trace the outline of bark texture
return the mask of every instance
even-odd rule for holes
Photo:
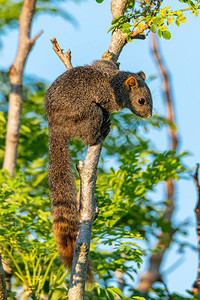
[[[117,62],[118,59],[121,52],[123,48],[127,43],[127,36],[129,35],[122,33],[122,31],[121,30],[117,28],[112,35],[111,40],[108,51],[107,51],[103,54],[102,59],[112,60],[116,62]],[[115,18],[124,14],[128,1],[129,0],[112,0],[111,4],[111,8],[112,18],[115,19]],[[148,28],[150,24],[146,23],[139,29],[137,29],[131,32],[131,38],[134,39],[145,39],[145,36],[140,34],[142,33]]]
[[[168,233],[163,233],[160,235],[158,243],[155,247],[161,247],[164,249],[158,252],[150,257],[149,268],[147,272],[141,276],[141,279],[137,289],[142,292],[147,293],[154,283],[158,281],[163,281],[160,272],[160,268],[164,254],[169,247],[173,236],[173,231]],[[167,110],[166,119],[171,122],[174,123],[175,120],[174,115],[173,101],[171,93],[171,88],[170,79],[163,61],[161,55],[156,39],[156,35],[152,35],[152,49],[155,60],[159,68],[160,73],[162,77],[163,83],[163,89],[164,97],[166,101],[166,106]],[[175,187],[173,179],[169,179],[166,184],[166,201],[168,204],[166,211],[163,217],[166,221],[170,222],[174,209],[174,201]],[[177,151],[178,141],[177,132],[170,126],[169,130],[170,150]]]
[[[90,146],[88,148],[86,157],[84,162],[79,162],[78,167],[81,182],[80,189],[80,225],[79,232],[76,243],[74,253],[70,283],[68,295],[69,300],[80,300],[84,298],[85,285],[87,273],[88,264],[88,260],[90,245],[91,235],[93,222],[95,218],[96,214],[96,200],[94,196],[94,191],[96,183],[97,171],[97,166],[99,159],[103,142],[101,139],[96,145]]]
[[[195,185],[196,185],[197,193],[197,204],[195,210],[197,223],[197,227],[198,245],[198,273],[197,278],[193,285],[193,291],[195,294],[198,293],[200,294],[200,190],[199,177],[198,179],[199,173],[199,163],[196,168],[196,171],[193,177]]]
[[[23,101],[23,96],[22,94],[23,90],[22,83],[23,73],[26,61],[29,54],[34,44],[36,39],[40,36],[41,32],[32,39],[30,37],[30,33],[33,15],[34,15],[36,0],[24,0],[24,2],[20,16],[19,21],[19,33],[18,48],[16,57],[9,71],[9,76],[10,84],[11,88],[9,98],[9,108],[8,112],[7,133],[6,138],[5,153],[3,165],[3,169],[7,169],[10,175],[10,176],[14,176],[14,172],[16,164],[18,143],[19,143],[19,134],[20,124],[21,112]]]

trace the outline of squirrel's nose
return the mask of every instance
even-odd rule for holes
[[[152,116],[152,112],[151,112],[147,114],[146,118],[148,118]]]

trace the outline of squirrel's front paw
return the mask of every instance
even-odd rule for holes
[[[96,144],[99,138],[100,138],[100,134],[96,135],[95,136],[93,135],[90,136],[90,135],[87,136],[82,138],[84,144],[87,145],[92,145]]]
[[[111,122],[109,118],[106,118],[103,122],[100,130],[101,134],[101,136],[104,140],[109,133],[110,131]]]
[[[110,128],[111,122],[108,116],[104,115],[103,117],[103,121],[101,125],[99,123],[93,124],[94,126],[89,127],[85,135],[81,137],[85,145],[93,145],[97,143],[98,143],[99,139],[104,140],[109,133],[110,132]],[[96,131],[95,129],[96,127]]]

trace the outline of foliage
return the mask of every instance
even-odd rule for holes
[[[148,28],[154,33],[157,33],[158,37],[162,37],[167,40],[171,38],[171,34],[169,30],[169,25],[174,23],[178,26],[186,22],[187,18],[187,13],[190,12],[197,17],[199,13],[200,5],[200,0],[190,1],[192,0],[178,0],[184,5],[180,5],[180,9],[176,10],[169,6],[164,6],[164,1],[160,0],[141,0],[137,3],[133,0],[129,0],[127,6],[126,11],[123,16],[119,16],[112,21],[112,25],[109,31],[114,32],[116,28],[121,29],[123,33],[128,35],[127,41],[132,41],[131,34],[134,30],[142,28],[146,24],[148,24]]]
[[[176,300],[199,300],[200,298],[200,296],[196,294],[194,296],[192,292],[188,291],[187,290],[188,296],[183,296],[179,294],[175,293],[172,293],[169,298],[169,294],[165,289],[157,288],[152,288],[150,292],[151,296],[141,293],[140,293],[136,290],[133,289],[129,290],[133,293],[131,293],[131,297],[133,297],[136,295],[142,297],[146,297],[143,299],[150,300],[156,300],[160,299],[165,300],[171,299]]]
[[[17,173],[14,179],[10,179],[6,171],[0,172],[0,183],[1,187],[0,194],[0,203],[1,207],[0,216],[0,242],[2,249],[5,258],[11,259],[14,266],[14,275],[15,281],[13,289],[17,291],[19,286],[23,286],[23,292],[26,293],[34,299],[41,299],[41,294],[45,292],[48,296],[48,299],[55,299],[55,293],[60,289],[66,274],[62,265],[59,264],[57,257],[57,252],[54,240],[51,233],[50,203],[48,198],[37,193],[31,196],[32,189],[29,182],[23,174]],[[59,294],[60,299],[65,299]]]
[[[24,1],[20,0],[21,1],[11,0],[0,0],[0,35],[6,33],[8,29],[15,28],[17,27],[18,22],[22,7]],[[74,24],[78,24],[74,17],[62,9],[60,5],[58,5],[64,1],[62,0],[37,0],[36,5],[36,15],[39,13],[49,13],[59,15],[66,19]]]

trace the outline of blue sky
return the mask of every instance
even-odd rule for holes
[[[110,33],[107,33],[111,23],[110,1],[105,0],[103,4],[98,4],[93,0],[88,1],[82,1],[78,4],[68,1],[62,4],[63,9],[72,14],[80,25],[75,27],[58,16],[41,15],[34,19],[32,34],[37,34],[41,29],[45,31],[38,40],[29,57],[25,72],[46,79],[49,83],[53,82],[59,75],[65,71],[65,67],[52,49],[51,38],[56,37],[61,47],[66,50],[71,49],[73,66],[88,64],[92,63],[95,59],[100,59],[102,54],[107,50],[110,42]],[[171,75],[175,108],[180,140],[180,151],[188,151],[192,154],[184,160],[192,169],[200,160],[200,136],[199,132],[200,118],[200,62],[199,58],[200,48],[200,17],[196,18],[188,12],[188,21],[179,28],[175,25],[171,26],[172,39],[168,41],[159,39],[161,49]],[[197,267],[197,254],[186,247],[184,255],[177,253],[177,247],[174,245],[167,254],[161,270],[165,271],[181,257],[183,261],[178,268],[169,274],[165,273],[164,277],[167,282],[170,291],[184,293],[185,289],[190,289],[196,277]],[[150,47],[150,40],[148,36],[145,41],[137,40],[126,45],[119,59],[121,70],[138,71],[143,70],[147,76],[158,74],[158,70],[152,58]],[[194,208],[196,203],[196,191],[192,179],[178,181],[177,186],[177,192],[176,209],[172,219],[177,224],[185,220],[190,220],[189,235],[185,240],[196,246],[197,242],[195,228]],[[3,39],[3,47],[0,53],[0,67],[8,68],[12,63],[16,53],[18,32],[14,30],[6,35]],[[165,106],[161,94],[161,81],[157,78],[150,86],[153,94],[154,106],[154,112],[165,116]],[[160,132],[153,130],[149,134],[152,141],[158,149],[163,150],[167,147],[166,131]],[[165,1],[166,5],[177,8],[178,0]],[[163,196],[164,188],[159,188],[158,198]]]

